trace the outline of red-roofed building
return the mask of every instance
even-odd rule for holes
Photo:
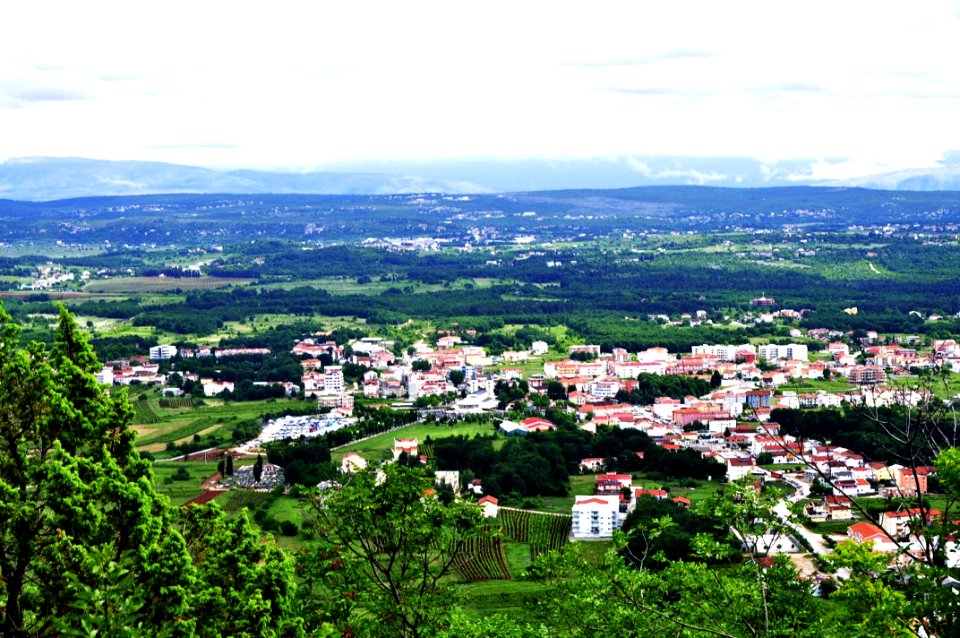
[[[622,488],[632,488],[632,476],[629,474],[618,474],[611,471],[606,473],[597,475],[595,479],[595,492],[598,494],[614,494],[619,493]]]
[[[589,471],[594,471],[594,472],[602,470],[604,463],[604,459],[599,457],[591,457],[582,459],[579,466],[580,472]]]
[[[477,504],[481,506],[483,512],[483,516],[487,518],[496,518],[498,515],[498,498],[491,496],[484,496],[477,501]]]
[[[525,427],[528,432],[541,432],[555,430],[556,426],[548,420],[542,418],[532,417],[522,421],[521,424]]]
[[[604,495],[602,496],[576,496],[572,511],[572,533],[574,538],[582,540],[610,538],[615,530],[619,530],[622,524],[619,495]]]
[[[418,442],[416,438],[411,439],[394,439],[393,456],[395,460],[399,458],[401,454],[405,453],[409,456],[418,456]]]
[[[869,522],[859,522],[848,527],[847,534],[849,538],[858,543],[869,541],[873,541],[873,550],[880,552],[892,552],[897,550],[897,545],[883,529]]]

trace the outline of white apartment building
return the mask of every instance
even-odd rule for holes
[[[576,496],[576,500],[572,510],[572,530],[574,538],[579,540],[602,539],[610,538],[615,530],[620,530],[622,523],[619,506],[619,495],[595,495],[591,496]]]
[[[804,361],[808,360],[808,350],[806,345],[798,344],[779,345],[770,344],[759,346],[758,351],[759,356],[769,361],[784,360],[791,360]]]
[[[705,345],[693,346],[691,351],[694,356],[715,356],[722,361],[736,361],[738,352],[749,352],[756,355],[756,348],[753,344],[731,345]]]
[[[163,360],[170,359],[176,356],[178,351],[177,347],[172,345],[157,345],[149,349],[149,358],[152,360]]]
[[[327,366],[324,370],[324,392],[342,392],[344,389],[344,379],[341,366]]]

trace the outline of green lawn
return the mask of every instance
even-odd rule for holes
[[[536,581],[512,581],[492,580],[479,582],[456,584],[455,588],[463,597],[463,611],[469,616],[478,618],[495,614],[504,614],[522,620],[533,621],[536,617],[536,607],[539,601],[544,600],[549,587],[545,583]]]
[[[690,499],[692,505],[709,498],[721,487],[723,483],[707,481],[692,481],[693,487],[682,487],[679,480],[670,480],[652,479],[641,473],[634,473],[633,488],[638,489],[668,489],[671,498],[677,496],[683,496]],[[562,497],[540,497],[533,501],[539,501],[537,509],[543,511],[561,513],[570,513],[577,495],[589,495],[594,493],[595,474],[571,475],[569,495]]]
[[[392,457],[392,451],[395,439],[404,438],[415,438],[422,444],[427,436],[435,439],[458,435],[472,436],[476,434],[493,434],[494,430],[491,423],[474,423],[459,422],[450,424],[415,423],[400,429],[385,433],[363,441],[355,442],[333,451],[332,456],[334,461],[339,461],[347,452],[356,452],[371,462]]]
[[[853,386],[843,379],[830,380],[815,379],[811,380],[801,380],[797,382],[785,384],[777,387],[777,390],[781,393],[784,391],[794,391],[800,394],[810,394],[820,390],[832,393],[843,392],[853,389]]]
[[[154,484],[159,493],[168,496],[173,504],[180,505],[198,496],[202,491],[201,484],[218,471],[216,462],[188,461],[190,462],[169,462],[153,463]],[[191,477],[187,480],[170,480],[180,468],[185,469]]]

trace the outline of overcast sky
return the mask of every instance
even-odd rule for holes
[[[338,161],[414,158],[574,158],[631,155],[747,156],[765,160],[807,158],[831,160],[821,168],[824,177],[846,177],[889,169],[930,166],[960,146],[960,7],[957,2],[850,1],[668,2],[396,1],[224,2],[205,0],[150,2],[29,1],[4,3],[0,11],[0,160],[24,156],[65,156],[166,161],[219,168],[317,169]]]

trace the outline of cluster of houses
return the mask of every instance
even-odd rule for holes
[[[784,435],[770,417],[774,408],[828,408],[847,403],[868,405],[915,404],[929,398],[921,393],[884,387],[888,374],[941,365],[960,372],[960,345],[954,340],[935,340],[931,352],[918,352],[913,336],[894,343],[879,343],[876,333],[867,332],[855,351],[840,332],[825,330],[809,330],[805,336],[823,341],[825,355],[811,362],[807,344],[704,344],[680,354],[656,347],[633,353],[619,347],[606,354],[597,345],[571,345],[566,359],[544,362],[542,373],[525,376],[531,393],[545,393],[551,382],[560,382],[582,428],[594,432],[600,425],[642,430],[665,450],[692,449],[725,465],[727,480],[774,477],[788,480],[807,495],[812,484],[829,478],[832,493],[805,507],[810,521],[852,521],[848,535],[856,540],[903,537],[912,513],[890,512],[876,531],[855,520],[850,498],[873,495],[907,496],[925,493],[932,468],[914,469],[868,461],[852,450]],[[548,353],[548,344],[535,341],[527,351],[508,351],[497,357],[465,341],[472,331],[442,333],[433,345],[418,343],[400,357],[391,352],[392,343],[374,337],[352,341],[347,348],[319,334],[297,342],[290,351],[299,357],[303,370],[299,386],[289,385],[334,411],[334,419],[351,415],[355,396],[415,399],[437,395],[461,397],[450,403],[455,414],[487,413],[499,407],[494,391],[497,382],[524,379],[523,369],[511,366]],[[642,495],[664,500],[670,497],[663,489],[634,488],[630,475],[604,473],[603,459],[582,459],[581,472],[598,472],[594,495],[578,496],[573,507],[573,538],[608,538]],[[658,398],[648,405],[617,403],[617,395],[637,388],[639,374],[696,375],[713,382],[714,390],[702,397]],[[158,362],[178,356],[210,356],[210,351],[192,351],[161,344],[150,349],[149,356],[108,363],[98,377],[104,383],[167,383]],[[838,392],[777,390],[787,382],[830,377],[846,379],[853,388]],[[500,421],[497,428],[510,437],[555,429],[553,422],[533,416],[520,422]],[[416,439],[396,439],[392,456],[422,459]],[[347,385],[342,368],[347,362],[367,368],[359,385]],[[366,468],[367,461],[353,452],[341,459],[344,473]],[[209,396],[233,388],[231,383],[199,378]],[[465,486],[474,496],[486,498],[483,507],[496,512],[496,498],[483,495],[481,484]],[[214,350],[214,357],[267,353],[266,349]],[[777,471],[777,466],[803,465],[801,471]],[[676,496],[677,507],[688,507],[690,501]],[[765,308],[764,297],[755,306]]]
[[[629,474],[607,472],[596,475],[595,480],[594,494],[576,496],[572,511],[572,537],[577,540],[593,540],[610,538],[614,531],[621,529],[624,519],[636,506],[638,498],[649,497],[658,500],[670,500],[680,508],[689,508],[692,502],[687,498],[680,495],[671,499],[667,490],[657,488],[634,488],[633,477]],[[602,459],[588,459],[581,461],[581,469],[597,469],[602,467]]]
[[[29,283],[23,283],[18,286],[22,290],[44,290],[52,288],[56,288],[68,283],[76,281],[77,278],[75,273],[67,271],[56,265],[49,264],[39,266],[35,278]],[[80,276],[80,280],[85,281],[89,280],[91,275],[89,271],[83,270]]]

